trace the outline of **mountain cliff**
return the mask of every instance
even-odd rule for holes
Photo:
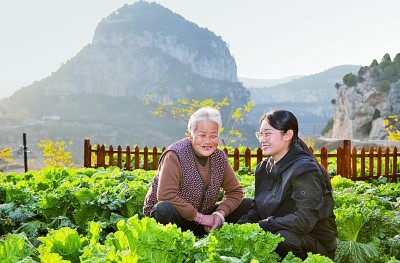
[[[386,53],[379,64],[375,59],[370,66],[362,67],[357,75],[351,74],[344,75],[343,84],[337,86],[337,99],[334,112],[333,121],[333,125],[331,137],[341,139],[379,140],[383,140],[387,139],[387,132],[385,129],[384,121],[388,116],[395,115],[400,116],[400,53],[392,61],[389,55]]]
[[[92,43],[85,47],[73,58],[68,61],[56,72],[51,76],[52,80],[45,87],[47,94],[58,94],[62,95],[77,94],[98,94],[116,97],[130,97],[134,96],[141,100],[147,100],[150,96],[153,100],[172,101],[178,99],[186,99],[222,96],[222,91],[232,100],[246,100],[248,95],[246,90],[238,84],[236,63],[229,50],[226,43],[212,32],[186,20],[181,16],[155,3],[140,1],[130,5],[126,5],[114,12],[99,23],[95,32]]]

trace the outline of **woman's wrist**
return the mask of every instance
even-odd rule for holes
[[[202,224],[203,214],[199,212],[197,212],[195,217],[194,220],[196,224]]]
[[[218,211],[215,211],[211,214],[214,215],[215,215],[219,217],[221,221],[221,225],[222,224],[225,222],[225,218],[223,214],[222,213]]]

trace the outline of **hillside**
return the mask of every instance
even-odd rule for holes
[[[349,73],[357,74],[361,66],[351,65],[343,65],[334,67],[323,72],[307,76],[277,85],[264,88],[249,88],[251,95],[251,101],[255,103],[250,122],[253,126],[257,125],[260,117],[264,112],[277,108],[283,108],[291,111],[295,113],[299,120],[300,130],[302,136],[309,136],[320,135],[322,131],[332,117],[333,111],[333,106],[332,101],[336,99],[336,91],[335,84],[343,82],[343,76]]]

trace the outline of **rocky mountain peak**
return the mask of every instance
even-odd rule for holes
[[[337,87],[337,98],[333,120],[334,122],[332,132],[332,137],[340,139],[382,140],[387,139],[387,131],[385,130],[384,119],[391,115],[400,115],[400,54],[392,61],[387,53],[379,64],[375,61],[368,67],[361,68],[357,76],[352,74],[348,74],[343,78],[345,83]]]
[[[217,81],[238,82],[236,63],[225,42],[208,29],[202,28],[158,4],[140,1],[130,5],[125,5],[102,20],[97,26],[92,43],[83,48],[75,57],[71,59],[54,74],[54,80],[50,82],[46,89],[50,94],[99,94],[111,96],[136,96],[140,99],[146,99],[150,94],[162,94],[158,99],[173,100],[172,94],[179,90],[181,95],[193,92],[192,82],[195,77]],[[171,91],[167,96],[166,90]]]

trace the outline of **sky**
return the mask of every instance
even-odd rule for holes
[[[207,28],[223,39],[227,44],[237,64],[238,77],[261,79],[279,79],[295,75],[310,75],[322,72],[332,67],[347,64],[367,66],[375,59],[379,62],[387,52],[393,59],[400,51],[400,14],[400,0],[394,0],[305,0],[301,1],[293,0],[156,0],[156,2],[203,28]],[[58,70],[61,65],[74,56],[85,46],[91,42],[97,25],[100,21],[125,4],[133,4],[135,0],[126,1],[118,0],[1,0],[0,5],[0,99],[11,96],[15,91],[45,77]]]

